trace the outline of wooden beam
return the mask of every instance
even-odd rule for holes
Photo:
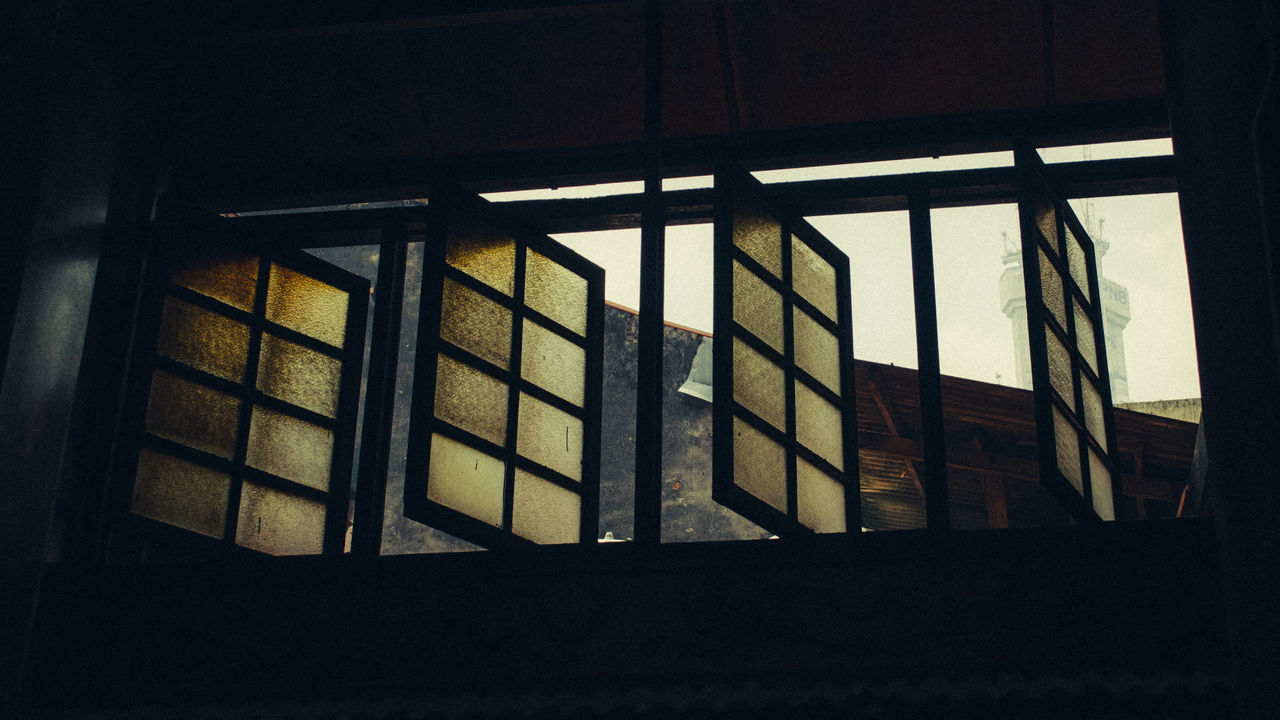
[[[1008,528],[1009,524],[1005,484],[1004,480],[1001,476],[990,474],[984,474],[982,478],[982,484],[988,520],[988,527],[993,528]]]

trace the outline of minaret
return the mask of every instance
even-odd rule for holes
[[[1002,260],[1004,269],[999,281],[1001,310],[1010,319],[1014,342],[1015,360],[1015,382],[1017,387],[1028,389],[1032,388],[1032,375],[1030,362],[1026,298],[1020,249],[1009,239],[1007,232],[1002,232],[1003,244]]]

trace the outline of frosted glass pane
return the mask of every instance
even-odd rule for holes
[[[172,359],[183,364],[235,382],[241,382],[244,378],[250,334],[247,325],[170,296],[165,298],[156,349],[158,355]]]
[[[1052,329],[1046,325],[1045,330],[1050,380],[1052,386],[1069,406],[1075,407],[1074,382],[1074,374],[1071,362],[1071,354],[1062,343]]]
[[[266,303],[266,319],[337,347],[344,346],[349,297],[345,291],[285,267],[271,264]]]
[[[271,474],[323,491],[328,491],[334,438],[332,431],[261,406],[254,406],[252,414],[246,460],[247,465]]]
[[[563,266],[530,249],[526,249],[526,263],[525,304],[576,333],[585,336],[587,311],[587,280]]]
[[[215,538],[223,537],[230,479],[227,475],[192,463],[143,448],[139,455],[131,506],[132,513]]]
[[[783,369],[768,360],[735,336],[733,344],[733,394],[734,400],[779,430],[786,431],[785,380]]]
[[[1055,407],[1053,411],[1055,440],[1058,468],[1077,491],[1083,493],[1083,487],[1079,456],[1079,438],[1074,428],[1063,414]]]
[[[482,222],[463,220],[451,223],[447,233],[445,262],[508,296],[512,295],[514,286],[515,244],[513,239]]]
[[[735,261],[733,265],[733,320],[780,353],[784,352],[783,307],[782,296],[753,273]]]
[[[234,457],[240,400],[205,386],[156,370],[153,374],[145,424],[145,429],[154,435],[228,459]]]
[[[804,460],[797,458],[797,503],[798,519],[800,523],[820,533],[837,533],[846,531],[845,500],[844,486],[833,478],[822,472]]]
[[[443,285],[441,331],[441,338],[503,368],[508,368],[512,338],[512,315],[510,310],[464,286],[446,277]]]
[[[582,480],[583,441],[583,425],[581,420],[522,392],[519,401],[517,438],[516,449],[519,454],[575,480]]]
[[[446,506],[493,526],[500,526],[502,521],[504,473],[505,465],[502,461],[463,444],[438,434],[433,434],[430,452],[427,494],[429,500]]]
[[[325,504],[246,481],[243,485],[236,534],[236,544],[273,555],[293,555],[318,554],[322,552],[326,511]]]
[[[1044,304],[1063,329],[1067,329],[1062,279],[1056,270],[1051,264],[1041,247],[1039,250],[1041,289]]]
[[[1077,303],[1074,309],[1076,326],[1077,346],[1081,354],[1092,370],[1097,371],[1097,353],[1093,326],[1087,315]]]
[[[793,306],[793,327],[795,360],[797,365],[807,371],[828,388],[837,394],[841,393],[840,375],[841,359],[838,339],[798,307]]]
[[[1093,507],[1101,519],[1109,521],[1115,519],[1114,503],[1110,473],[1101,457],[1091,449],[1089,451],[1090,479]]]
[[[1051,200],[1042,196],[1036,198],[1035,219],[1037,225],[1049,242],[1055,256],[1058,252],[1058,238],[1056,222],[1056,210]]]
[[[792,283],[795,290],[832,320],[838,320],[836,277],[835,268],[805,243],[793,235],[791,244],[792,252]]]
[[[786,512],[786,456],[784,448],[744,421],[735,417],[734,422],[734,484],[782,512]]]
[[[1069,226],[1064,226],[1067,243],[1068,266],[1070,274],[1076,284],[1083,292],[1086,297],[1093,297],[1088,280],[1086,255],[1078,240],[1071,231]]]
[[[451,357],[441,354],[438,358],[434,413],[437,418],[499,445],[505,444],[507,420],[508,384]]]
[[[796,437],[799,442],[825,459],[838,469],[843,471],[843,432],[841,411],[809,388],[802,381],[795,383],[796,413]]]
[[[736,197],[733,204],[733,242],[780,280],[782,276],[781,248],[782,244],[781,226],[778,221],[755,203],[746,197]]]
[[[1106,436],[1102,400],[1099,392],[1093,384],[1087,378],[1081,377],[1081,385],[1083,392],[1085,425],[1089,432],[1104,450],[1109,451]]]
[[[521,377],[580,407],[583,405],[585,388],[585,353],[584,349],[530,320],[526,319],[523,324],[521,367]]]
[[[268,395],[333,418],[337,413],[342,364],[338,359],[282,339],[264,332],[261,341],[260,363],[258,369],[257,388]]]
[[[580,498],[578,494],[540,478],[521,469],[516,469],[514,481],[512,533],[541,544],[577,543],[580,538]]]
[[[259,258],[241,256],[212,259],[207,257],[178,259],[174,262],[171,271],[172,282],[247,312],[252,312],[255,296],[259,262]]]

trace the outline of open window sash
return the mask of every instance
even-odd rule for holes
[[[531,231],[479,197],[459,188],[444,188],[431,195],[438,220],[428,229],[403,508],[405,516],[484,547],[596,542],[598,520],[604,288],[604,270],[540,233]]]
[[[124,526],[144,537],[161,538],[166,547],[199,553],[217,546],[275,554],[340,554],[344,551],[370,282],[295,248],[306,245],[305,238],[279,238],[251,223],[219,219],[163,222],[155,227],[156,251],[151,254],[143,286],[132,385],[128,441],[118,501]]]
[[[1019,210],[1036,419],[1039,442],[1040,480],[1059,499],[1078,522],[1113,520],[1120,486],[1112,451],[1117,447],[1102,320],[1098,270],[1093,242],[1062,194],[1049,183],[1043,162],[1033,148],[1024,145],[1015,152],[1020,181]]]
[[[852,531],[861,528],[851,322],[849,262],[847,256],[796,214],[786,212],[771,202],[763,185],[737,167],[720,168],[715,179],[714,281],[716,301],[713,344],[714,382],[717,388],[713,413],[713,499],[779,536]]]

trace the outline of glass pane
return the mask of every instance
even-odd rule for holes
[[[442,354],[438,358],[434,413],[435,417],[496,444],[501,445],[505,443],[507,422],[508,388],[507,384],[467,364]]]
[[[525,304],[576,333],[585,336],[587,311],[587,280],[564,266],[549,259],[531,249],[526,249],[526,260]]]
[[[577,345],[526,318],[523,323],[521,366],[521,377],[581,407],[584,401],[585,383],[585,350]]]
[[[441,338],[505,369],[509,364],[512,330],[512,316],[510,310],[464,286],[446,277],[443,284],[442,313],[440,334]]]
[[[502,521],[504,476],[505,466],[502,461],[468,446],[438,434],[432,434],[430,453],[427,494],[429,500],[446,506],[493,526],[500,526]]]
[[[783,327],[783,304],[781,295],[756,275],[735,261],[733,265],[733,320],[780,353],[784,352]]]
[[[795,382],[796,410],[796,437],[799,442],[825,459],[838,469],[843,471],[843,431],[841,411],[809,388],[802,382]]]
[[[262,471],[323,491],[328,491],[334,438],[332,431],[261,406],[255,406],[252,412],[246,464]]]
[[[792,276],[793,286],[798,293],[814,305],[831,320],[838,320],[835,268],[810,247],[797,237],[793,236],[791,245],[792,251]]]
[[[1058,468],[1077,491],[1083,493],[1083,487],[1079,456],[1079,438],[1074,428],[1063,414],[1055,407],[1053,411],[1055,440]]]
[[[216,538],[223,537],[230,478],[223,473],[143,448],[139,456],[131,507],[133,513],[188,530]]]
[[[1092,369],[1097,373],[1097,352],[1095,342],[1095,337],[1092,323],[1082,308],[1076,303],[1074,310],[1076,327],[1077,345],[1080,353]]]
[[[1036,224],[1047,240],[1055,256],[1058,252],[1058,238],[1056,222],[1056,210],[1051,200],[1045,196],[1036,197],[1035,216]]]
[[[783,447],[741,419],[734,418],[734,484],[782,512],[786,512],[786,455]]]
[[[1084,250],[1077,239],[1071,231],[1069,226],[1064,226],[1067,243],[1067,249],[1069,272],[1077,286],[1081,289],[1086,297],[1092,297],[1092,292],[1088,280],[1086,256]]]
[[[784,374],[783,370],[735,336],[733,346],[733,396],[735,401],[781,431],[786,431],[786,419]]]
[[[240,403],[239,399],[204,386],[157,370],[153,375],[145,425],[147,431],[157,436],[228,459],[234,457]]]
[[[1045,330],[1049,370],[1051,384],[1068,406],[1075,407],[1074,380],[1074,375],[1071,362],[1071,355],[1053,330],[1046,324]]]
[[[733,202],[733,239],[735,244],[780,280],[782,274],[781,249],[781,225],[763,209],[747,198],[738,196]]]
[[[580,419],[522,392],[519,399],[518,422],[516,449],[519,454],[575,480],[582,480],[583,443],[583,424]]]
[[[1039,250],[1041,289],[1044,304],[1063,329],[1067,329],[1062,279],[1047,257],[1042,246]]]
[[[512,533],[541,544],[558,544],[579,542],[580,531],[580,498],[578,494],[517,468],[515,472],[513,504]]]
[[[318,554],[322,551],[326,510],[325,504],[246,481],[242,490],[236,534],[236,544],[274,555],[291,555]]]
[[[337,347],[344,346],[349,295],[340,289],[288,268],[272,263],[266,302],[266,319]]]
[[[815,321],[806,313],[793,305],[794,352],[796,364],[812,375],[829,389],[838,394],[841,393],[840,373],[841,359],[838,339]]]
[[[515,244],[513,239],[482,222],[460,219],[449,224],[446,243],[446,262],[473,277],[508,296],[512,296],[514,283]]]
[[[172,282],[247,312],[252,312],[255,298],[259,259],[255,257],[230,257],[214,259],[205,257],[175,260],[171,273]]]
[[[797,463],[797,501],[798,519],[800,523],[820,533],[837,533],[846,531],[845,494],[843,485],[799,457]]]
[[[1092,382],[1082,376],[1080,380],[1083,393],[1084,407],[1084,416],[1086,427],[1089,432],[1104,450],[1109,451],[1106,436],[1102,400],[1099,392]]]
[[[243,380],[248,353],[249,329],[244,324],[173,297],[165,297],[157,344],[157,354],[228,380],[239,382]]]
[[[266,394],[332,418],[336,417],[342,366],[338,359],[282,339],[265,332],[262,336],[257,388]]]
[[[1100,518],[1107,521],[1115,520],[1114,501],[1110,473],[1101,457],[1090,448],[1089,452],[1090,474],[1090,481],[1092,496],[1093,508]]]

